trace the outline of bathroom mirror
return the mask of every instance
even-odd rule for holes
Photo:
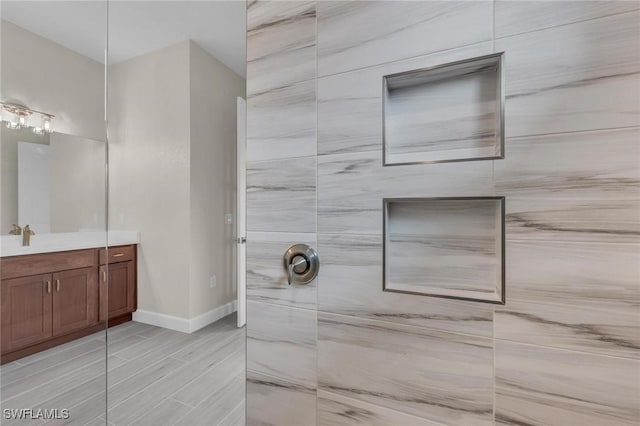
[[[2,124],[1,137],[2,171],[0,236],[15,232],[14,225],[22,227],[29,225],[35,235],[105,231],[105,178],[104,65],[106,1],[27,1],[2,1]]]

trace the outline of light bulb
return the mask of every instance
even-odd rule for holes
[[[42,129],[44,132],[51,133],[53,132],[52,121],[51,117],[47,116],[44,116],[42,122]]]
[[[27,116],[22,114],[21,113],[18,117],[18,128],[22,128],[27,127]]]
[[[6,127],[10,129],[16,129],[19,127],[19,123],[16,115],[10,112],[7,112],[6,123]]]

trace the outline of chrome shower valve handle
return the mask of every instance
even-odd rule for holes
[[[317,275],[319,268],[319,258],[317,252],[306,244],[297,244],[288,248],[283,257],[284,263],[284,267],[287,272],[287,278],[289,286],[293,283],[302,285],[310,283]]]

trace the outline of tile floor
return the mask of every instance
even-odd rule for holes
[[[108,399],[108,425],[169,425],[221,425],[228,426],[244,424],[245,404],[245,329],[236,328],[236,316],[233,314],[191,335],[135,322],[126,323],[109,329],[107,339],[108,345],[107,374],[105,378],[105,332],[100,332],[4,365],[0,367],[0,414],[4,414],[6,409],[69,409],[69,418],[65,420],[7,420],[2,416],[1,425],[69,424],[86,425],[105,425],[105,396]],[[105,394],[107,383],[109,392]]]

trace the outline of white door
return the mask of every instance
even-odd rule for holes
[[[238,96],[237,101],[237,223],[237,302],[238,306],[237,321],[238,328],[244,326],[246,322],[246,101]]]
[[[32,230],[38,234],[46,234],[50,232],[50,208],[51,204],[50,191],[50,168],[49,145],[22,142],[18,142],[18,224],[23,227],[28,224]]]

